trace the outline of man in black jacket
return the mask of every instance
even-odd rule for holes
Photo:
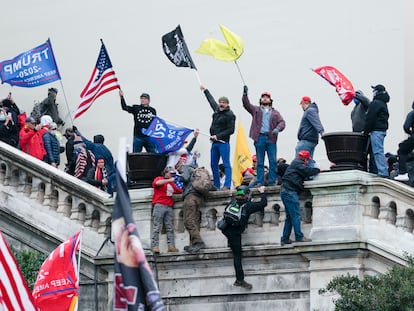
[[[366,120],[364,132],[365,134],[370,135],[370,141],[373,154],[369,157],[375,160],[375,164],[377,168],[377,175],[381,177],[387,177],[389,176],[387,163],[386,162],[384,151],[384,141],[388,127],[389,114],[387,104],[390,99],[390,97],[384,86],[379,84],[380,85],[373,86],[373,100],[369,106],[366,116]]]
[[[247,289],[251,289],[252,285],[244,280],[244,273],[242,265],[242,248],[241,235],[244,231],[247,225],[248,219],[251,214],[259,211],[263,211],[267,204],[267,197],[264,191],[265,187],[263,186],[259,187],[258,189],[261,194],[261,200],[258,202],[254,202],[250,201],[249,196],[250,191],[248,186],[244,185],[237,187],[235,199],[242,208],[241,218],[238,225],[227,224],[225,228],[221,230],[227,238],[230,247],[234,257],[234,267],[236,275],[236,280],[233,286],[239,286]]]
[[[150,106],[150,95],[146,93],[142,93],[140,97],[141,104],[139,105],[127,106],[126,102],[124,98],[124,94],[122,90],[119,90],[120,97],[122,110],[126,111],[129,113],[133,114],[134,120],[134,127],[133,150],[134,153],[141,152],[144,146],[147,152],[158,153],[157,148],[155,144],[151,142],[150,138],[146,135],[142,133],[141,129],[147,129],[156,114],[156,109]]]
[[[316,175],[320,172],[319,168],[309,167],[308,163],[310,159],[310,153],[306,150],[300,150],[297,156],[291,163],[287,169],[282,179],[280,194],[282,201],[285,207],[286,214],[286,218],[281,239],[281,245],[290,244],[294,242],[290,238],[292,228],[294,229],[296,242],[309,242],[312,240],[305,237],[301,230],[301,218],[299,197],[299,193],[303,191],[304,187],[303,184],[304,180],[312,176]]]
[[[212,142],[211,151],[211,168],[213,176],[213,183],[216,188],[220,190],[220,181],[219,162],[221,157],[224,167],[226,176],[223,188],[222,190],[230,190],[231,186],[231,180],[232,172],[230,162],[230,143],[229,145],[230,136],[235,132],[235,122],[236,118],[234,114],[230,109],[229,104],[229,100],[227,97],[223,96],[219,98],[217,103],[207,88],[201,85],[200,88],[204,93],[210,105],[214,112],[212,118],[212,122],[210,128],[210,141]]]

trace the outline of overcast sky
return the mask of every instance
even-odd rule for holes
[[[124,92],[128,104],[138,103],[140,94],[145,91],[151,94],[151,103],[157,110],[160,117],[190,128],[199,128],[202,133],[208,133],[212,112],[200,89],[195,70],[175,67],[164,55],[161,46],[161,36],[180,24],[202,83],[217,97],[225,95],[230,98],[231,107],[248,134],[251,118],[241,105],[243,83],[235,64],[220,61],[194,52],[205,38],[223,39],[218,24],[223,24],[242,38],[246,49],[238,62],[244,81],[249,86],[251,102],[257,102],[262,91],[270,91],[274,100],[274,107],[280,111],[287,124],[285,131],[279,134],[278,155],[292,161],[297,140],[296,135],[302,111],[299,105],[300,98],[305,95],[310,96],[319,106],[321,120],[327,132],[351,130],[350,114],[354,104],[343,106],[333,88],[310,69],[329,64],[339,69],[350,79],[356,89],[361,89],[371,98],[371,85],[380,83],[385,85],[390,94],[390,129],[385,140],[386,151],[396,152],[399,142],[404,138],[402,124],[414,95],[404,84],[407,74],[405,50],[408,29],[404,29],[404,12],[406,1],[367,0],[342,2],[323,0],[306,1],[259,0],[255,1],[237,0],[219,1],[215,0],[139,1],[126,0],[117,2],[100,0],[72,1],[41,0],[37,1],[7,1],[2,10],[2,47],[0,51],[0,60],[10,59],[25,51],[51,39],[62,80],[46,85],[30,89],[11,87],[6,84],[0,85],[0,97],[5,97],[9,91],[22,109],[30,112],[34,101],[46,97],[48,87],[57,87],[61,113],[69,126],[68,108],[72,115],[80,101],[79,95],[89,78],[98,56],[101,37],[105,43],[115,71]],[[121,110],[118,93],[114,91],[98,99],[89,111],[74,122],[85,136],[90,137],[99,133],[103,135],[116,158],[119,138],[123,136],[132,144],[133,117]],[[209,165],[209,137],[202,135],[194,148],[202,151],[201,165]],[[323,168],[328,168],[324,143],[320,142],[316,150],[315,159],[321,162]],[[233,159],[235,136],[233,135],[231,153]],[[255,148],[248,137],[252,153]]]

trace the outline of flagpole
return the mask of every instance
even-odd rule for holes
[[[197,70],[195,70],[195,72],[198,82],[200,86],[202,85],[200,77]]]
[[[242,74],[238,64],[236,59],[234,62],[235,63],[240,75],[241,79],[243,83],[243,85],[247,85],[246,84],[245,82]]]
[[[73,120],[70,109],[69,108],[69,107],[66,95],[62,81],[61,79],[60,82],[62,90],[64,96],[64,100],[68,111],[64,119],[66,122],[66,120],[69,115],[71,124],[73,127]]]
[[[77,276],[77,278],[79,282],[80,272],[80,263],[81,257],[82,243],[83,233],[84,227],[82,227],[80,231],[80,237],[78,252],[78,267]]]

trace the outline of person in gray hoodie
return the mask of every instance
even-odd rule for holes
[[[363,132],[365,128],[365,125],[366,113],[368,109],[370,102],[370,101],[364,94],[360,89],[355,92],[355,96],[353,100],[355,104],[355,105],[351,113],[352,129],[353,132]]]
[[[322,124],[320,120],[318,107],[308,96],[304,96],[301,100],[300,104],[304,112],[302,117],[298,131],[297,137],[299,141],[296,146],[295,154],[296,158],[300,150],[308,150],[312,159],[313,157],[314,150],[319,140],[319,135],[323,136],[325,132]]]

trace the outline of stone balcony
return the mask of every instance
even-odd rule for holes
[[[404,252],[414,254],[414,214],[413,209],[414,189],[403,184],[359,171],[342,171],[338,172],[323,172],[313,180],[306,182],[306,190],[301,197],[303,227],[305,234],[314,240],[310,243],[294,244],[281,247],[279,243],[285,217],[284,207],[280,200],[279,187],[267,187],[269,201],[263,215],[257,214],[252,217],[243,239],[245,278],[255,286],[250,293],[231,286],[234,281],[232,258],[225,238],[215,226],[233,192],[211,192],[201,213],[201,233],[208,247],[197,254],[166,254],[165,233],[161,237],[161,255],[155,259],[148,251],[148,259],[158,278],[161,291],[169,310],[260,310],[264,308],[272,310],[333,310],[332,297],[318,296],[318,289],[325,286],[334,275],[349,273],[360,275],[382,273],[393,264],[404,264]],[[113,246],[106,241],[110,231],[110,219],[114,202],[106,193],[0,142],[0,228],[15,245],[48,253],[74,232],[83,228],[84,232],[82,251],[80,309],[85,310],[94,310],[94,280],[97,275],[99,298],[99,310],[107,310],[111,308],[112,286]],[[149,249],[151,230],[151,189],[130,190],[133,213],[144,247]],[[175,199],[175,225],[177,246],[181,251],[188,243],[188,235],[182,224],[182,200],[179,194]],[[258,195],[253,190],[253,199]]]

